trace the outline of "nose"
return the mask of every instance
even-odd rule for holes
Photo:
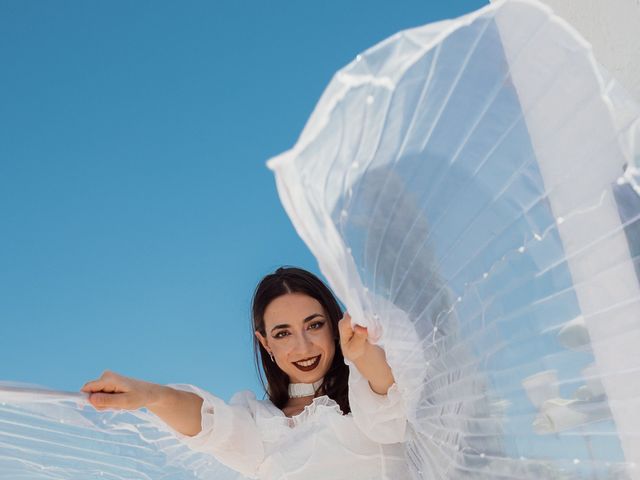
[[[311,352],[313,343],[311,339],[305,332],[295,335],[295,343],[293,347],[292,353],[293,353],[297,356],[303,356],[306,354]]]

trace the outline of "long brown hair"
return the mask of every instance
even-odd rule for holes
[[[317,300],[323,307],[328,317],[334,337],[335,347],[334,358],[319,390],[322,391],[337,403],[344,414],[350,413],[350,408],[348,398],[348,380],[349,370],[345,362],[340,346],[338,327],[338,322],[342,317],[342,311],[334,296],[328,288],[318,277],[303,269],[292,267],[281,267],[271,274],[265,276],[257,286],[253,296],[252,305],[252,329],[266,336],[264,313],[269,303],[276,298],[288,293],[300,293],[305,294]],[[256,336],[252,334],[254,341],[255,365],[261,382],[271,402],[280,409],[284,408],[289,398],[288,393],[289,378],[270,358],[269,354],[259,341]]]

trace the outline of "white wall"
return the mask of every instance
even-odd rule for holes
[[[540,0],[553,9],[555,13],[571,24],[575,28],[592,44],[596,58],[640,104],[640,0]]]

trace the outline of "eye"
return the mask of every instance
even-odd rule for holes
[[[314,329],[319,329],[323,326],[325,322],[323,321],[319,321],[317,322],[313,322],[310,326],[309,328]]]
[[[288,335],[288,333],[286,330],[282,330],[273,335],[274,338],[282,338]]]

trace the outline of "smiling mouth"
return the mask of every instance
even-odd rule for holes
[[[316,368],[319,363],[321,355],[319,355],[303,361],[297,362],[292,362],[299,370],[307,372],[312,370]]]

